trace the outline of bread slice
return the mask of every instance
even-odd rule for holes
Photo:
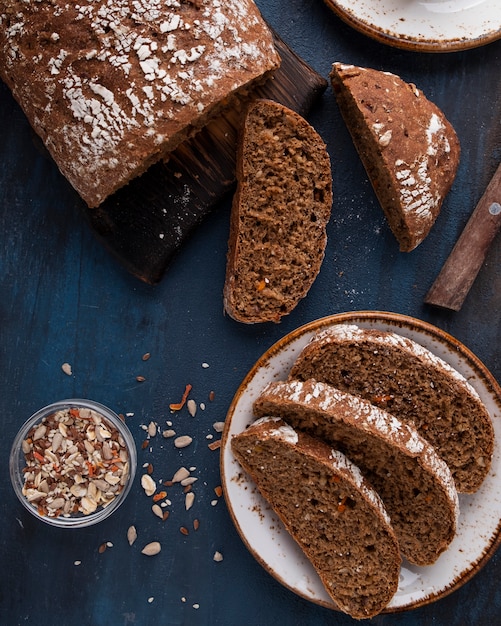
[[[256,484],[258,489],[280,518],[288,531],[299,545],[318,573],[327,591],[339,609],[358,619],[369,618],[379,613],[387,606],[398,587],[400,560],[398,543],[380,498],[364,480],[359,471],[346,457],[323,442],[296,431],[282,420],[275,418],[265,418],[254,423],[245,431],[233,437],[231,444],[234,455]]]
[[[325,441],[345,454],[361,471],[380,496],[389,515],[399,542],[401,554],[410,562],[417,565],[431,565],[449,545],[455,535],[459,510],[457,493],[452,476],[446,464],[440,459],[431,445],[419,435],[415,429],[362,399],[337,390],[327,384],[311,381],[270,382],[255,402],[254,409],[256,417],[270,415],[280,417],[294,428],[304,431]]]
[[[456,174],[460,155],[460,144],[454,129],[437,106],[426,98],[421,90],[391,73],[334,62],[330,75],[331,83],[341,112],[392,231],[400,245],[400,250],[409,252],[421,243],[430,231],[440,211],[444,198],[450,190]]]
[[[0,8],[0,76],[5,81],[62,172],[91,208],[99,205],[109,195],[161,159],[225,107],[237,92],[248,91],[255,81],[263,78],[280,64],[271,33],[252,0],[190,0],[185,2],[149,0],[98,0],[35,2],[10,0]]]
[[[237,188],[232,206],[224,296],[224,310],[237,321],[251,323],[272,321],[277,323],[284,315],[289,314],[309,290],[320,270],[326,245],[326,226],[330,216],[332,201],[332,180],[329,157],[324,142],[306,120],[296,113],[278,103],[261,99],[252,104],[247,112],[241,136],[237,162]]]
[[[297,358],[290,372],[290,379],[307,380],[311,378],[328,383],[341,390],[364,398],[386,410],[402,421],[414,425],[419,433],[433,445],[440,456],[449,466],[459,492],[471,493],[478,489],[490,469],[494,443],[494,431],[489,413],[475,390],[464,377],[444,361],[419,344],[396,333],[361,328],[355,325],[340,324],[320,332],[312,338]]]

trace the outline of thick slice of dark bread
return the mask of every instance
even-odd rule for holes
[[[296,428],[324,440],[344,453],[361,471],[380,496],[389,515],[398,539],[402,555],[416,565],[431,565],[449,545],[455,535],[459,510],[457,492],[448,466],[438,456],[433,447],[410,426],[399,421],[395,417],[359,398],[345,393],[323,383],[312,381],[270,382],[254,403],[255,416],[275,415],[282,418]]]
[[[278,418],[264,418],[254,423],[245,431],[233,437],[231,444],[234,455],[256,484],[259,491],[272,507],[313,565],[337,607],[357,619],[370,618],[383,610],[397,591],[401,558],[397,540],[390,524],[389,518],[379,497],[363,478],[359,470],[343,454],[326,444],[292,428]]]
[[[332,207],[332,178],[329,157],[324,142],[307,121],[296,113],[278,103],[266,100],[258,100],[247,110],[241,135],[237,163],[237,188],[232,206],[224,296],[224,310],[236,320],[247,323],[272,321],[279,322],[282,316],[290,313],[301,298],[305,297],[319,272],[323,259],[327,240],[326,229]]]
[[[444,199],[454,181],[460,157],[460,144],[454,129],[437,106],[428,100],[416,86],[408,83],[391,73],[334,62],[330,76],[333,89],[341,112],[392,231],[399,243],[401,251],[411,251],[427,236],[439,213]]]
[[[477,490],[490,469],[494,443],[494,431],[489,413],[475,390],[461,374],[421,345],[396,333],[359,328],[355,325],[342,325],[319,332],[305,347],[291,369],[290,378],[302,380],[314,379],[328,383],[339,389],[364,398],[386,410],[402,421],[413,424],[422,436],[430,442],[444,461],[448,464],[459,492],[471,493]]]

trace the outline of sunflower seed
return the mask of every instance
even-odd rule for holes
[[[159,542],[155,541],[144,546],[144,547],[141,552],[146,555],[149,556],[153,556],[157,554],[161,551],[161,545]]]

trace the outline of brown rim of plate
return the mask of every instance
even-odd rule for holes
[[[226,503],[231,519],[247,549],[266,571],[284,586],[297,595],[317,605],[334,610],[339,610],[333,603],[329,603],[306,596],[283,580],[254,550],[249,544],[235,516],[226,488],[224,465],[224,452],[226,448],[229,430],[236,406],[247,387],[260,368],[265,367],[270,358],[279,353],[285,346],[304,334],[312,331],[317,332],[323,328],[335,324],[381,321],[395,327],[396,329],[405,327],[417,330],[439,340],[465,359],[490,392],[501,411],[501,387],[482,361],[463,344],[448,333],[429,323],[407,315],[381,311],[355,311],[336,314],[320,318],[301,326],[284,336],[263,353],[247,374],[238,388],[229,407],[221,440],[220,470],[222,478],[222,487]],[[501,543],[501,520],[499,521],[494,538],[477,561],[471,564],[469,571],[464,571],[446,588],[403,606],[386,608],[380,614],[399,613],[428,605],[451,594],[473,578],[491,558]]]
[[[339,5],[336,0],[324,0],[325,4],[339,17],[347,24],[363,34],[370,37],[378,42],[398,48],[418,52],[444,53],[467,50],[483,46],[496,41],[501,38],[501,30],[488,32],[484,35],[474,38],[462,38],[446,40],[420,38],[409,36],[399,36],[387,30],[368,23],[355,15],[350,11]]]

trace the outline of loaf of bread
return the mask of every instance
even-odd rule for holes
[[[408,83],[391,73],[334,62],[330,76],[333,89],[341,112],[392,231],[399,243],[401,251],[410,251],[420,244],[430,231],[440,211],[444,198],[449,191],[455,178],[460,156],[459,140],[452,126],[438,107],[426,98],[416,86]]]
[[[431,445],[419,435],[414,428],[366,401],[336,389],[326,384],[310,380],[306,381],[270,382],[253,404],[256,417],[269,416],[280,417],[294,428],[321,439],[342,452],[357,466],[382,499],[398,539],[401,553],[410,562],[417,565],[429,565],[434,563],[442,552],[448,547],[455,536],[459,511],[458,497],[452,476],[446,464],[440,459]]]
[[[256,422],[243,432],[233,437],[231,444],[234,455],[253,480],[261,494],[269,503],[317,571],[327,591],[338,608],[357,619],[369,618],[379,613],[387,606],[398,587],[400,564],[398,543],[385,510],[378,496],[362,477],[359,470],[346,457],[323,442],[295,430],[280,419],[265,418]]]
[[[419,433],[433,445],[440,456],[449,466],[459,492],[471,493],[477,490],[490,469],[494,445],[494,432],[490,415],[477,393],[464,377],[447,363],[416,342],[395,333],[360,328],[355,325],[340,324],[320,332],[312,338],[297,358],[290,372],[290,379],[307,380],[311,378],[328,383],[339,389],[361,397],[388,411],[400,420],[415,426]]]
[[[185,0],[138,0],[82,0],[78,2],[10,0],[0,8],[0,76],[7,84],[62,172],[90,207],[98,206],[109,195],[169,153],[191,133],[220,111],[234,92],[245,90],[280,64],[271,35],[252,0]]]
[[[307,121],[298,114],[279,104],[268,100],[258,100],[249,107],[241,134],[237,163],[237,188],[232,206],[224,296],[224,310],[235,320],[246,323],[267,322],[279,322],[284,315],[289,314],[309,290],[320,270],[326,246],[326,226],[330,217],[332,202],[332,177],[329,157],[324,142]]]

